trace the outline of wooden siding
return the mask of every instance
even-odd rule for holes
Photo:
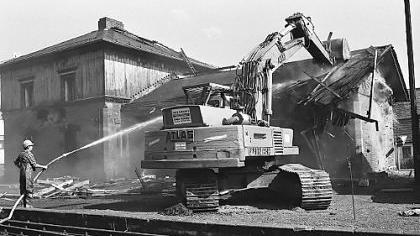
[[[4,111],[17,109],[21,109],[21,80],[29,79],[33,79],[34,83],[34,106],[41,105],[50,105],[62,101],[61,82],[60,74],[63,72],[69,72],[74,71],[76,74],[76,95],[77,99],[82,99],[92,97],[103,96],[103,50],[82,53],[77,51],[38,63],[37,62],[24,64],[18,67],[12,67],[5,70],[1,71],[2,83],[1,93],[2,99],[2,108]]]
[[[129,98],[131,97],[140,91],[147,88],[167,75],[172,72],[177,73],[183,73],[187,72],[187,69],[183,62],[172,62],[169,60],[160,60],[155,56],[150,56],[146,54],[137,55],[133,55],[124,51],[106,50],[105,53],[105,94],[108,96],[125,97]]]
[[[407,136],[406,143],[411,143],[412,141],[412,135],[411,114],[411,107],[410,102],[398,102],[393,104],[393,109],[395,113],[397,121],[396,119],[394,122],[394,131],[395,137],[400,136]],[[420,88],[416,88],[416,96],[417,104],[420,104]],[[417,106],[417,114],[420,114],[420,106]]]
[[[399,136],[407,136],[406,143],[411,143],[412,141],[412,130],[411,119],[409,118],[407,119],[400,119],[394,123],[394,132],[396,137]]]

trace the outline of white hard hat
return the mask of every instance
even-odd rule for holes
[[[23,147],[26,148],[29,146],[33,146],[35,144],[30,140],[24,140],[23,143]]]

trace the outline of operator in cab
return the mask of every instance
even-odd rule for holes
[[[23,200],[23,207],[33,207],[29,203],[29,199],[32,198],[33,190],[34,186],[34,182],[32,178],[32,175],[36,168],[41,168],[45,170],[48,169],[46,165],[37,164],[34,156],[32,152],[34,144],[31,140],[23,140],[23,150],[18,156],[13,163],[20,169],[19,179],[20,187],[20,195],[24,195]]]

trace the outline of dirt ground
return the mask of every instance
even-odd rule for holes
[[[239,196],[235,196],[223,201],[219,211],[215,212],[195,213],[191,216],[168,216],[158,213],[164,208],[175,205],[178,201],[174,195],[150,194],[126,194],[107,196],[96,198],[50,199],[36,199],[32,200],[34,207],[48,209],[59,209],[86,212],[94,212],[103,214],[127,216],[145,219],[153,218],[178,221],[259,225],[280,227],[284,225],[299,227],[332,227],[350,229],[357,229],[387,231],[395,231],[420,233],[420,217],[403,217],[398,215],[399,212],[420,206],[420,198],[411,192],[395,192],[372,195],[368,194],[358,194],[354,196],[354,201],[356,220],[353,219],[352,194],[335,194],[331,205],[327,210],[307,211],[297,207],[292,207],[278,202],[273,198],[265,198],[257,197],[265,195],[258,192],[248,192]],[[1,207],[11,206],[14,202],[1,199],[0,203]]]

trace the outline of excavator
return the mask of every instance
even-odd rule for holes
[[[312,169],[297,163],[288,163],[292,156],[299,155],[299,148],[293,145],[293,129],[270,126],[270,119],[272,115],[272,73],[302,48],[306,49],[317,62],[334,65],[334,59],[315,33],[311,19],[300,13],[296,13],[285,19],[287,23],[283,30],[271,34],[239,63],[234,83],[230,86],[212,83],[208,83],[183,87],[187,102],[187,105],[179,105],[162,109],[163,126],[161,130],[145,133],[145,151],[141,166],[145,169],[176,169],[176,183],[177,193],[187,207],[195,211],[217,210],[221,198],[224,194],[244,190],[266,188],[272,194],[308,210],[329,208],[332,197],[332,189],[329,175],[325,171]],[[290,34],[290,40],[285,38]]]

